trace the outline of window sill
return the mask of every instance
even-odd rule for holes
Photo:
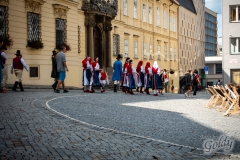
[[[230,55],[239,55],[240,53],[240,52],[238,53],[230,53]]]
[[[140,59],[138,57],[134,57],[134,59]]]
[[[240,19],[239,21],[230,21],[230,23],[240,23]]]

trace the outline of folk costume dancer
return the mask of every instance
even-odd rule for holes
[[[94,62],[92,62],[93,74],[94,72],[93,77],[93,84],[97,87],[101,87],[101,85],[99,79],[99,74],[100,70],[99,72],[100,66],[98,61],[100,60],[97,58],[96,57]],[[92,89],[94,92],[93,88],[92,86]]]
[[[59,75],[57,71],[57,64],[56,57],[57,53],[54,49],[52,52],[52,58],[51,56],[52,64],[52,68],[51,77],[54,78],[54,83],[52,85],[53,90],[55,90],[56,86],[57,86],[58,82]]]
[[[17,91],[16,89],[19,84],[19,86],[21,91],[24,91],[22,84],[22,80],[21,77],[22,79],[23,66],[26,70],[27,72],[28,70],[28,68],[24,60],[21,55],[20,50],[17,50],[16,55],[15,53],[16,57],[13,60],[11,66],[11,74],[13,74],[13,69],[15,74],[15,75],[17,78],[12,88],[13,91]]]
[[[164,94],[162,93],[164,88],[164,74],[163,76],[164,70],[162,70],[160,71],[159,80],[159,85],[158,94],[159,92],[162,96]]]
[[[127,68],[128,80],[129,78],[128,82],[129,80],[129,86],[128,84],[129,92],[127,93],[131,93],[129,94],[134,95],[133,91],[132,90],[132,89],[136,89],[137,79],[137,75],[136,70],[132,64],[133,63],[131,59],[129,62],[129,64]]]
[[[127,66],[128,68],[130,58],[128,56],[125,61],[124,65],[122,69],[122,91],[126,93],[127,89],[127,78],[128,80],[127,75]]]
[[[99,69],[101,70],[99,74],[99,80],[101,85],[100,90],[101,88],[101,93],[105,92],[104,88],[106,84],[109,84],[108,77],[107,73],[103,70],[105,69]]]
[[[147,94],[151,94],[149,92],[149,88],[152,88],[152,68],[150,66],[150,62],[147,62],[145,68],[145,84],[144,82],[145,86],[145,90],[144,90]]]
[[[152,88],[154,91],[154,96],[158,96],[157,89],[160,89],[160,80],[159,82],[160,76],[159,78],[160,68],[158,66],[157,62],[155,61],[152,68]]]
[[[2,75],[2,84],[3,90],[8,90],[6,87],[8,76],[7,68],[6,61],[8,59],[5,53],[3,52],[8,48],[6,48],[3,46],[1,46],[1,57],[0,58],[2,58],[2,62],[4,66],[4,67],[5,68],[1,69]]]
[[[113,67],[113,71],[112,80],[114,83],[114,92],[117,92],[117,83],[118,85],[120,80],[121,82],[122,70],[122,64],[121,59],[123,58],[122,55],[118,54],[117,58],[115,59],[118,59],[114,62]]]
[[[84,89],[84,71],[86,68],[87,57],[88,59],[87,55],[82,61],[83,72],[81,73],[83,73],[82,76],[82,81],[83,91]]]
[[[84,74],[84,92],[86,92],[95,93],[92,91],[93,75],[92,71],[93,71],[91,62],[92,60],[92,58],[88,57],[86,64],[86,69],[83,71],[85,71]]]
[[[139,86],[140,88],[140,93],[144,93],[142,90],[142,89],[144,86],[144,75],[145,71],[143,66],[143,62],[144,61],[140,60],[137,67],[136,72],[138,73],[137,76],[138,80],[137,89],[137,93],[139,90]]]

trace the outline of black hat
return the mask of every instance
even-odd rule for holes
[[[18,56],[21,56],[20,50],[17,50],[16,54],[14,55]]]
[[[121,54],[118,54],[117,58],[115,59],[119,59],[123,58]]]
[[[4,46],[0,46],[2,47],[0,49],[2,50],[6,50],[8,49]]]
[[[54,50],[52,51],[53,55],[57,54],[58,53]]]

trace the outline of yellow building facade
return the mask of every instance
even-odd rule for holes
[[[178,91],[179,81],[178,28],[178,5],[175,1],[165,0],[158,1],[152,0],[116,0],[108,1],[78,0],[0,0],[1,7],[6,9],[7,15],[4,20],[9,22],[7,24],[8,31],[5,33],[10,35],[14,41],[14,45],[6,53],[8,57],[7,63],[9,70],[9,74],[8,83],[14,83],[15,79],[14,75],[10,75],[10,67],[12,59],[15,57],[16,50],[20,50],[25,61],[30,68],[29,74],[24,70],[23,77],[23,83],[31,85],[51,85],[53,81],[50,75],[52,66],[51,61],[52,50],[60,44],[70,44],[71,50],[66,53],[67,64],[70,71],[67,73],[66,86],[82,87],[82,60],[87,56],[96,57],[100,57],[100,66],[107,69],[108,74],[112,74],[112,64],[116,59],[116,55],[120,53],[125,57],[130,57],[136,66],[139,60],[143,60],[145,65],[148,61],[152,64],[156,60],[160,68],[175,72],[169,75],[171,85],[172,81],[176,92]],[[44,48],[40,49],[34,49],[34,47],[29,47],[29,42],[34,40],[43,42]]]

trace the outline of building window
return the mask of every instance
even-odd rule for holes
[[[146,55],[146,43],[144,43],[143,46],[143,58],[147,58]]]
[[[128,57],[128,40],[125,39],[124,41],[124,45],[125,57]]]
[[[137,58],[138,56],[138,42],[136,41],[134,41],[134,57]]]
[[[28,17],[28,40],[31,41],[36,41],[40,39],[40,28],[39,24],[40,20],[40,15],[36,13],[29,12],[27,13]]]
[[[174,16],[173,21],[173,31],[176,32],[176,18]]]
[[[158,55],[158,60],[161,60],[161,54],[160,49],[160,45],[158,45],[157,53]]]
[[[174,50],[174,61],[176,61],[176,47]]]
[[[152,7],[149,7],[149,24],[152,24]]]
[[[39,77],[39,67],[29,67],[29,72],[30,78],[35,78]]]
[[[240,20],[240,6],[230,6],[230,21],[233,22],[239,22]]]
[[[147,5],[143,4],[143,22],[146,22],[146,6]]]
[[[240,38],[231,38],[231,54],[239,54],[240,52]]]
[[[233,83],[235,85],[239,85],[240,83],[240,70],[231,70],[231,83]]]
[[[66,40],[66,35],[65,31],[66,33],[65,27],[66,29],[66,21],[63,19],[58,19],[57,17],[56,22],[56,46],[57,46],[64,44]],[[58,48],[60,47],[56,47]]]
[[[152,44],[150,44],[150,59],[153,59],[153,55]]]
[[[134,18],[137,19],[137,0],[134,0]]]
[[[164,10],[164,29],[167,29],[167,25],[166,14],[166,10]]]
[[[7,13],[5,12],[7,12],[7,8],[4,6],[0,6],[0,37],[2,38],[6,36],[6,30],[7,26],[5,25],[7,25],[6,20]]]
[[[222,64],[216,64],[216,74],[222,74]]]
[[[170,31],[172,31],[172,16],[170,16],[170,25],[169,23],[170,27]]]
[[[119,54],[119,35],[114,34],[113,37],[113,55],[116,56]]]
[[[170,48],[170,60],[172,60],[172,48]]]
[[[168,47],[164,46],[164,60],[167,60],[167,48]]]
[[[157,13],[156,19],[157,17],[157,26],[160,27],[160,11],[158,7],[157,8],[157,12],[156,15]]]
[[[126,16],[127,16],[128,8],[127,2],[128,4],[127,0],[123,0],[124,14]]]

